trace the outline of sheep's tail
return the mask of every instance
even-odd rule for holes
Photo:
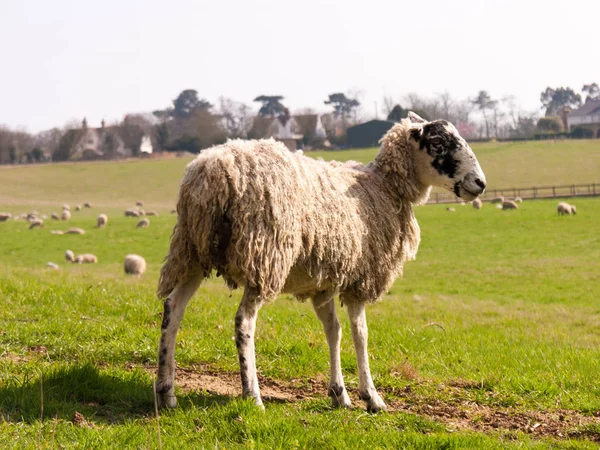
[[[172,233],[169,252],[161,269],[157,292],[158,297],[162,299],[167,297],[176,286],[197,277],[207,278],[220,258],[215,253],[214,245],[219,239],[219,231],[224,218],[223,197],[227,195],[226,190],[218,188],[217,183],[211,182],[211,175],[202,164],[196,170],[190,169],[184,179],[180,188],[179,198],[177,208],[178,220]]]

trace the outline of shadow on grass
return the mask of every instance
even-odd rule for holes
[[[3,380],[0,386],[0,420],[16,423],[20,422],[33,423],[39,421],[42,413],[41,393],[43,390],[43,415],[45,419],[54,418],[72,420],[76,411],[81,413],[89,422],[108,423],[116,423],[138,418],[150,418],[154,416],[154,401],[151,376],[143,370],[125,371],[114,369],[100,369],[91,364],[62,367],[44,372],[41,382],[38,371],[22,377]],[[235,397],[194,392],[179,396],[179,408],[224,406],[233,401]]]

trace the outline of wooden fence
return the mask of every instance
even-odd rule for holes
[[[502,196],[508,199],[513,199],[517,197],[530,200],[535,199],[563,198],[572,197],[595,196],[600,196],[600,183],[593,183],[591,184],[565,185],[557,186],[546,186],[522,188],[488,189],[480,198],[483,201],[489,201],[494,198]],[[434,192],[430,197],[428,204],[443,203],[456,203],[461,201],[455,195],[448,192]]]

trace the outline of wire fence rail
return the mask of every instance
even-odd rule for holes
[[[589,184],[581,184],[550,186],[542,186],[522,188],[489,189],[479,197],[483,201],[490,201],[495,198],[504,197],[507,199],[513,199],[516,197],[520,197],[525,200],[577,197],[583,197],[600,196],[600,183],[593,183]],[[458,203],[462,202],[454,194],[433,192],[427,204]]]

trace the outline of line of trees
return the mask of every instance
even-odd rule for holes
[[[444,118],[454,123],[465,138],[526,138],[538,133],[561,133],[565,131],[563,113],[565,107],[574,109],[590,101],[600,100],[600,86],[594,82],[583,86],[579,93],[569,87],[546,88],[540,95],[542,117],[535,111],[526,111],[519,106],[514,96],[495,98],[485,89],[466,99],[453,98],[447,91],[428,98],[411,92],[400,102],[390,96],[383,97],[383,119],[398,121],[407,116],[410,109],[427,119]],[[264,131],[257,128],[257,118],[286,120],[291,115],[282,95],[259,95],[254,100],[258,108],[256,114],[251,106],[229,98],[220,97],[215,105],[198,95],[197,90],[185,89],[166,108],[156,110],[149,114],[128,114],[123,121],[110,124],[122,131],[132,130],[129,134],[142,132],[151,138],[154,148],[160,150],[198,152],[207,147],[224,142],[228,138],[262,137]],[[71,121],[61,128],[54,128],[34,135],[21,129],[11,129],[0,125],[0,164],[28,163],[52,160],[65,160],[69,158],[69,142],[63,138],[68,130],[80,128],[80,123]],[[350,93],[336,92],[328,95],[324,102],[331,110],[320,117],[332,145],[344,145],[346,128],[374,117],[365,110],[360,98],[360,92]],[[316,114],[312,109],[296,111],[301,114]]]

